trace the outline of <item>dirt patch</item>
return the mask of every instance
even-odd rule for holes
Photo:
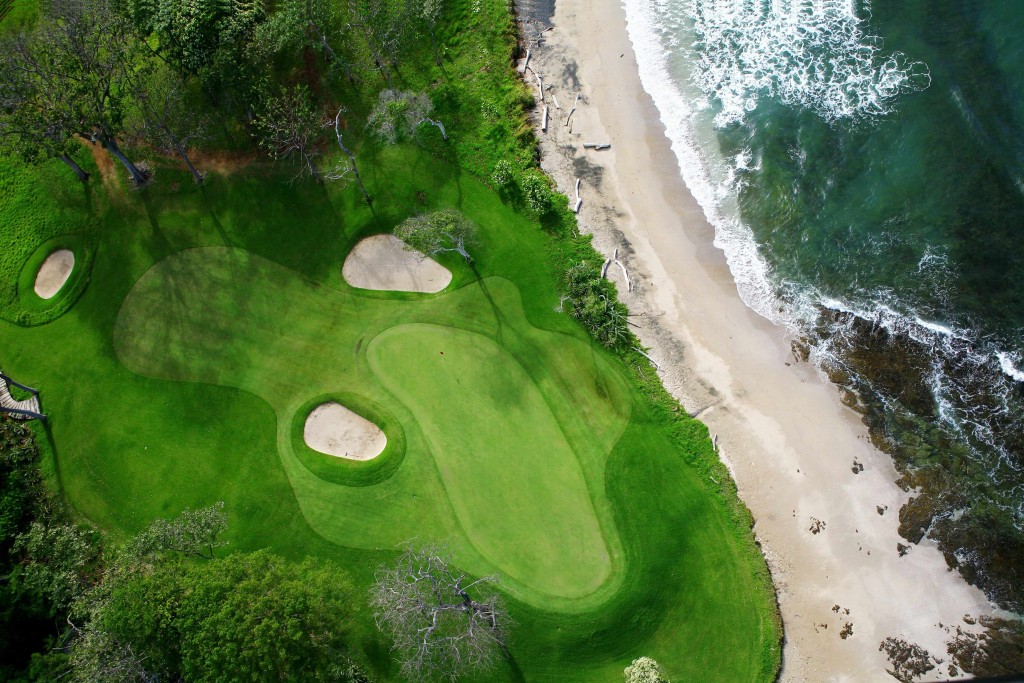
[[[354,460],[367,461],[381,454],[387,443],[387,437],[379,427],[336,402],[330,402],[319,405],[311,412],[305,423],[303,436],[306,444],[316,451],[330,455]]]
[[[400,239],[388,233],[369,237],[359,242],[347,257],[343,266],[343,277],[351,286],[363,289],[433,293],[440,292],[451,282],[452,276],[450,271],[420,252],[411,249]]]
[[[40,268],[35,279],[34,288],[35,293],[42,299],[50,299],[57,294],[67,281],[74,267],[75,259],[73,252],[66,249],[56,251],[49,255]]]

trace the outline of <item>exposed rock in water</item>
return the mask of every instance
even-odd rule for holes
[[[956,636],[948,645],[947,650],[953,661],[959,668],[976,676],[1004,676],[1024,673],[1024,622],[982,616],[978,621],[987,630],[980,634],[965,631],[958,626]]]

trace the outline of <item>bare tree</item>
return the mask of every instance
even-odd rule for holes
[[[437,212],[412,216],[401,223],[394,233],[412,248],[431,256],[441,253],[450,252],[459,253],[468,263],[473,259],[468,252],[467,247],[472,241],[476,232],[476,225],[460,212],[450,209],[446,209]]]
[[[446,131],[442,123],[429,117],[434,106],[426,94],[389,89],[381,92],[377,104],[368,117],[367,125],[371,131],[390,144],[394,144],[404,137],[413,134],[422,124],[427,123],[438,128],[444,140],[448,141]]]
[[[439,548],[431,546],[420,548],[409,546],[395,566],[379,568],[371,595],[371,602],[378,627],[393,638],[393,648],[401,658],[401,675],[411,680],[444,678],[453,681],[465,673],[485,671],[493,666],[504,649],[511,624],[497,595],[486,590],[496,584],[494,576],[472,580],[449,565],[449,560]],[[474,599],[473,592],[484,594]]]
[[[194,166],[187,152],[190,142],[202,133],[203,121],[186,102],[184,93],[185,87],[184,81],[166,64],[157,64],[152,73],[145,78],[133,81],[133,109],[128,118],[128,127],[131,132],[153,144],[165,153],[177,153],[192,175],[196,184],[202,184],[203,176]]]
[[[260,136],[260,143],[276,160],[297,155],[302,163],[303,170],[299,173],[308,172],[319,184],[324,181],[316,160],[320,153],[316,145],[322,133],[323,125],[323,117],[313,102],[311,92],[304,86],[296,86],[291,88],[284,89],[269,99],[266,110],[256,121]]]

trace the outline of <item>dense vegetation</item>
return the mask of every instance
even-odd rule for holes
[[[126,647],[162,680],[309,680],[392,679],[399,671],[365,604],[375,571],[411,537],[447,542],[459,567],[476,575],[498,573],[513,622],[506,659],[480,680],[617,680],[635,657],[651,654],[672,677],[771,680],[779,664],[779,626],[767,571],[749,532],[749,520],[702,426],[679,411],[630,337],[612,286],[598,276],[599,259],[539,169],[524,106],[531,100],[510,69],[516,31],[504,2],[359,2],[209,3],[159,1],[104,8],[123,55],[118,87],[92,112],[46,101],[39,83],[20,84],[22,96],[4,101],[8,114],[30,102],[62,124],[48,155],[26,154],[25,139],[6,135],[0,233],[11,247],[0,260],[0,332],[3,369],[41,389],[49,423],[35,432],[52,444],[49,484],[105,535],[102,554],[81,553],[76,584],[88,608],[67,599],[33,614],[75,611],[75,626],[54,631],[51,653],[36,663],[88,679],[98,662],[131,662]],[[341,277],[341,262],[361,236],[392,230],[410,217],[454,208],[476,225],[471,262],[452,252],[437,257],[455,273],[452,286],[439,297],[354,290]],[[365,468],[310,451],[295,435],[309,409],[329,396],[359,408],[389,433],[389,451]],[[151,521],[222,500],[231,521],[223,536],[235,554],[200,557],[165,549],[140,562],[135,534],[152,537]],[[66,289],[48,303],[31,296],[31,277],[47,254],[65,243],[82,256]],[[500,429],[510,406],[522,406],[520,430]],[[453,364],[439,368],[432,345],[441,345]],[[482,471],[473,460],[484,449],[497,449]],[[32,528],[27,517],[12,527],[11,538]],[[62,154],[90,177],[81,185]],[[237,639],[246,630],[260,633],[255,645]],[[27,548],[12,562],[37,563]]]

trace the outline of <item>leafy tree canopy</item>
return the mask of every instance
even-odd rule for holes
[[[654,659],[647,657],[641,657],[631,662],[633,663],[624,670],[624,676],[626,683],[669,683],[669,680],[662,675],[659,665]]]
[[[74,658],[81,665],[107,668],[132,653],[148,670],[169,680],[208,681],[360,681],[365,679],[348,657],[348,624],[353,612],[351,584],[336,566],[320,563],[290,564],[264,550],[249,554],[235,554],[205,562],[168,561],[149,570],[131,572],[118,579],[94,617],[91,637],[77,640]],[[92,668],[77,672],[84,681]]]

